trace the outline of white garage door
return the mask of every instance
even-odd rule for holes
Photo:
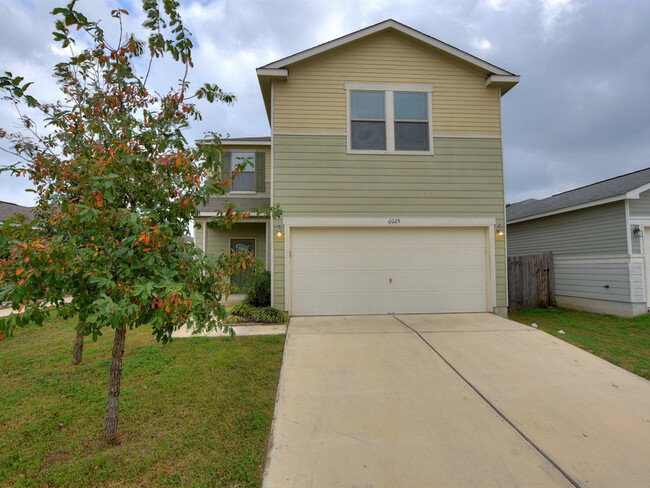
[[[488,311],[486,229],[482,228],[308,228],[293,227],[290,234],[291,314],[299,315],[482,312]]]

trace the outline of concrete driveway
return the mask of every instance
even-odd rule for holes
[[[273,426],[272,443],[265,471],[263,487],[572,487],[650,487],[650,382],[542,332],[490,314],[456,314],[452,315],[421,315],[293,318],[289,327]]]

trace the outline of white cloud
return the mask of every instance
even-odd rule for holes
[[[492,48],[492,44],[489,40],[485,39],[475,39],[472,43],[473,47],[483,52],[488,51]]]
[[[583,5],[573,0],[542,0],[542,25],[547,36],[550,36],[557,27],[563,24],[570,22],[573,17],[573,15],[580,11]]]

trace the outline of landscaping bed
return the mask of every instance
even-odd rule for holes
[[[75,335],[74,322],[51,319],[42,329],[36,326],[17,330],[15,336],[0,342],[0,406],[0,486],[123,486],[251,487],[260,485],[283,350],[284,336],[193,338],[174,341],[166,345],[155,342],[148,327],[128,331],[120,400],[120,443],[110,448],[102,440],[112,339],[107,335],[94,342],[87,339],[82,363],[78,366],[71,365],[71,352]]]
[[[557,308],[547,308],[543,309],[525,309],[514,311],[509,311],[509,319],[528,325],[535,323],[540,329],[579,347],[631,372],[650,380],[650,315],[646,314],[632,318],[628,318]]]

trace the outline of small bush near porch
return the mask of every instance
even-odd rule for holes
[[[121,486],[251,487],[260,485],[282,356],[284,336],[179,339],[165,345],[155,342],[148,327],[128,331],[122,383],[119,444],[108,448],[102,438],[107,385],[106,370],[110,361],[112,337],[109,333],[95,342],[87,341],[80,366],[72,366],[72,347],[75,335],[74,322],[52,319],[43,328],[35,327],[17,330],[15,336],[0,342],[0,486],[74,487],[85,486]]]
[[[509,319],[528,325],[536,323],[540,329],[581,348],[638,375],[650,380],[650,315],[644,315],[632,318],[628,318],[557,308],[545,308],[543,309],[524,309],[508,312]],[[566,334],[559,334],[558,330],[563,330]]]

